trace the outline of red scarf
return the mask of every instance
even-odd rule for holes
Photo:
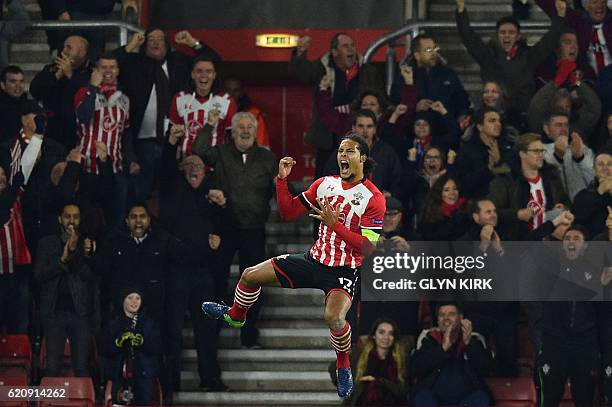
[[[518,49],[517,45],[515,45],[507,52],[507,56],[509,60],[514,59],[517,53]]]
[[[449,218],[451,217],[454,211],[463,207],[466,201],[466,199],[462,197],[461,197],[453,204],[449,204],[445,202],[442,202],[441,210],[444,217]]]
[[[595,58],[596,68],[597,73],[600,73],[605,67],[605,59],[603,51],[602,46],[599,39],[598,27],[601,25],[597,25],[593,27],[593,30],[590,43],[592,47]]]
[[[396,383],[398,380],[397,364],[393,358],[390,350],[385,360],[380,360],[375,347],[369,352],[366,371],[363,375],[370,375],[378,379],[381,378],[385,378],[392,383]],[[366,399],[367,397],[368,404],[379,404],[387,394],[384,394],[384,389],[380,381],[376,380],[372,382],[364,382],[367,386]]]
[[[358,75],[359,71],[359,65],[360,64],[356,63],[354,65],[345,71],[346,81],[348,83],[352,80]]]
[[[109,84],[101,83],[99,87],[100,92],[106,96],[107,100],[117,89],[117,83],[116,81],[114,82]]]

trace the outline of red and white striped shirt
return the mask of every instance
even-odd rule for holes
[[[31,264],[32,260],[31,255],[27,246],[22,220],[20,198],[24,189],[20,189],[18,196],[10,210],[10,215],[8,220],[0,229],[0,274],[11,274],[15,272],[15,265],[22,265]]]
[[[237,106],[233,98],[225,93],[220,95],[210,94],[209,97],[201,97],[194,93],[187,93],[182,91],[175,95],[170,106],[170,123],[177,125],[184,125],[186,134],[181,141],[178,160],[191,154],[192,145],[196,137],[198,132],[206,123],[208,112],[216,108],[220,113],[220,118],[215,129],[213,129],[211,140],[211,146],[223,143],[223,138],[226,128],[230,128],[233,116],[237,111]]]
[[[119,90],[114,91],[108,98],[101,92],[97,92],[94,96],[88,88],[84,87],[79,90],[75,96],[75,106],[77,110],[87,97],[95,96],[94,114],[90,123],[81,123],[77,117],[77,126],[81,151],[85,158],[84,167],[85,172],[98,174],[96,144],[99,140],[106,145],[108,156],[111,160],[114,174],[122,171],[122,137],[124,132],[129,126],[129,116],[130,102],[128,97]]]
[[[535,214],[528,222],[528,228],[530,231],[536,229],[544,223],[544,217],[546,206],[546,198],[541,175],[534,179],[527,179],[530,187],[530,196],[527,207],[533,210]]]
[[[336,209],[340,206],[340,214],[339,221],[350,231],[361,234],[361,229],[371,229],[379,233],[382,229],[386,205],[385,197],[371,181],[367,180],[350,185],[343,184],[340,176],[327,176],[318,179],[304,192],[299,196],[306,206],[317,205],[318,199],[323,198],[330,202],[332,208]],[[333,231],[321,222],[319,227],[318,238],[310,251],[312,258],[324,265],[333,267],[344,266],[352,268],[360,267],[362,260],[362,256],[359,250],[352,248]]]

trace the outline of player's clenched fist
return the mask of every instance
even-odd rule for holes
[[[280,179],[284,179],[288,177],[290,175],[292,167],[296,164],[296,161],[291,157],[283,157],[279,162],[279,171],[278,176]]]

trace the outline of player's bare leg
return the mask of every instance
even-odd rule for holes
[[[346,315],[351,306],[352,301],[344,291],[336,290],[332,290],[327,297],[325,307],[325,320],[330,330],[330,340],[337,356],[336,364],[337,372],[337,392],[340,397],[346,397],[351,393],[353,386],[352,376],[350,366],[351,334],[351,329],[350,325],[346,319]]]
[[[245,269],[236,287],[235,291],[234,304],[230,307],[226,305],[212,302],[204,302],[202,305],[202,310],[208,317],[216,319],[223,319],[232,327],[237,328],[241,328],[245,323],[247,311],[257,300],[261,291],[261,286],[269,286],[278,287],[282,285],[276,276],[271,258],[254,266]]]

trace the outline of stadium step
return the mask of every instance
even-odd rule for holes
[[[318,405],[338,405],[340,401],[335,391],[323,392],[283,391],[275,392],[262,391],[264,392],[213,392],[209,393],[195,392],[178,392],[173,401],[178,404],[193,405],[258,405],[262,406],[275,405],[297,405],[301,406]]]

